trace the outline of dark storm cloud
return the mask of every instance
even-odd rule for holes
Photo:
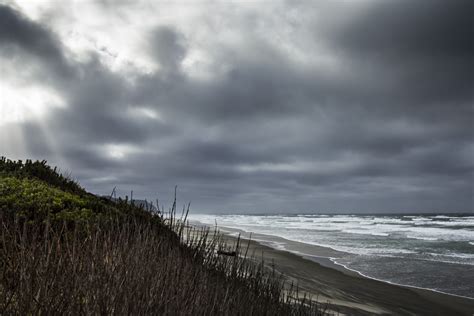
[[[232,65],[232,69],[213,81],[209,82],[195,82],[181,76],[174,77],[172,82],[158,75],[143,77],[136,93],[136,102],[147,103],[157,102],[163,106],[170,106],[171,112],[180,111],[189,113],[208,121],[216,121],[237,118],[235,119],[247,118],[253,116],[275,116],[290,114],[298,109],[301,105],[301,101],[297,100],[300,92],[297,85],[304,78],[290,78],[296,74],[283,65],[277,66],[277,60],[273,65],[262,65],[246,62]]]
[[[129,141],[138,142],[144,139],[155,128],[139,118],[131,119],[127,112],[128,102],[129,85],[121,75],[112,72],[100,62],[96,54],[91,53],[87,62],[74,62],[67,59],[65,50],[58,38],[49,30],[41,25],[28,19],[19,12],[5,6],[0,6],[0,47],[7,51],[12,48],[18,49],[21,57],[7,55],[7,57],[21,59],[22,66],[40,64],[44,66],[37,75],[41,80],[46,77],[53,76],[52,86],[56,87],[66,100],[66,108],[55,110],[49,123],[57,130],[61,130],[61,136],[68,136],[67,142],[81,142],[94,139],[94,142],[110,142]],[[37,135],[41,140],[41,134]]]
[[[18,60],[18,69],[40,66],[34,75],[26,74],[29,80],[43,82],[44,78],[50,78],[49,84],[64,98],[65,107],[56,109],[50,113],[47,123],[39,122],[28,122],[23,124],[24,141],[33,158],[54,157],[55,151],[59,149],[61,156],[73,166],[113,172],[113,168],[122,168],[124,165],[109,157],[99,145],[119,143],[132,143],[136,145],[143,142],[152,135],[167,135],[175,129],[171,126],[148,119],[129,115],[134,112],[130,107],[128,94],[131,90],[129,83],[119,74],[112,72],[100,61],[95,53],[90,53],[88,61],[82,62],[75,62],[66,58],[67,53],[59,40],[50,30],[36,22],[31,21],[19,12],[6,6],[0,6],[0,49],[10,61]],[[52,136],[55,144],[51,144]]]
[[[473,100],[474,93],[471,84],[474,79],[474,25],[472,17],[474,10],[474,3],[468,0],[452,1],[373,1],[369,7],[345,22],[328,28],[326,39],[336,52],[340,53],[360,68],[379,68],[382,73],[366,72],[374,75],[374,79],[387,87],[374,83],[373,90],[377,96],[377,89],[381,90],[383,96],[395,98],[403,110],[403,104],[422,106],[437,106],[441,103],[448,106],[461,106],[457,104]],[[458,110],[467,114],[473,107],[465,107]]]
[[[7,6],[0,4],[0,53],[4,54],[9,58],[18,58],[17,54],[23,54],[37,59],[43,66],[47,68],[46,74],[59,77],[60,80],[69,78],[75,74],[69,62],[62,49],[62,44],[56,36],[46,28],[38,24],[31,21],[19,12]]]
[[[184,45],[184,40],[179,33],[170,27],[160,27],[153,31],[151,35],[149,40],[152,52],[154,56],[157,60],[161,67],[172,71],[178,69],[179,65],[185,56],[186,52]]]
[[[472,210],[473,144],[472,140],[473,106],[473,59],[472,24],[469,14],[473,7],[472,2],[456,1],[400,1],[364,3],[361,10],[349,10],[343,5],[319,7],[319,15],[335,18],[301,23],[296,26],[308,36],[299,39],[307,44],[308,55],[317,55],[316,42],[330,52],[338,64],[334,69],[323,65],[301,64],[282,51],[274,40],[248,32],[248,17],[232,20],[246,33],[245,40],[237,46],[215,45],[209,53],[215,65],[224,67],[205,80],[188,75],[182,64],[190,52],[190,39],[175,26],[157,26],[145,35],[147,52],[159,67],[159,71],[136,74],[132,80],[119,71],[112,71],[94,52],[86,62],[66,59],[67,51],[47,28],[4,6],[0,12],[9,22],[0,21],[14,31],[0,30],[0,47],[16,46],[25,52],[24,62],[45,64],[44,74],[73,72],[66,84],[57,75],[53,85],[60,88],[66,106],[50,112],[46,126],[54,136],[56,149],[86,187],[100,193],[108,193],[113,186],[120,185],[124,193],[130,189],[149,197],[171,193],[169,189],[178,183],[184,196],[200,211],[273,211],[352,210],[375,211],[432,210]],[[48,148],[48,135],[36,124],[23,125],[31,155],[47,158],[55,151]],[[302,2],[295,11],[301,15],[314,9],[312,2]],[[159,113],[160,119],[137,114],[142,107]]]
[[[96,59],[80,65],[81,77],[77,80],[68,89],[66,96],[68,108],[56,110],[53,121],[58,125],[58,129],[66,131],[71,130],[71,141],[81,141],[86,138],[98,143],[113,142],[141,142],[151,133],[151,126],[147,125],[148,122],[130,116],[128,98],[130,87],[124,78],[109,70]]]
[[[337,33],[328,34],[329,39],[345,50],[349,50],[349,54],[356,52],[361,55],[366,55],[370,57],[395,60],[417,56],[423,59],[431,57],[460,57],[471,58],[474,51],[474,44],[471,39],[474,34],[472,16],[474,9],[474,3],[468,0],[446,1],[437,0],[429,1],[411,1],[404,0],[396,2],[388,1],[373,1],[371,6],[342,25],[336,25]]]

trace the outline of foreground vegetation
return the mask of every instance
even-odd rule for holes
[[[297,289],[285,285],[284,278],[260,262],[247,258],[246,248],[238,241],[232,246],[226,245],[218,233],[185,225],[186,211],[180,218],[176,218],[176,200],[168,215],[136,207],[126,200],[114,201],[87,193],[78,184],[49,167],[46,162],[12,161],[2,158],[0,162],[0,213],[1,237],[0,246],[0,314],[132,314],[207,315],[219,314],[234,315],[320,315],[325,313],[310,300],[298,299]]]

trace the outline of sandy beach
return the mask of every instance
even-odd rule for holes
[[[254,234],[249,244],[249,252],[261,261],[262,256],[268,266],[274,265],[277,271],[283,273],[289,282],[293,281],[298,284],[301,294],[307,293],[315,300],[327,305],[328,309],[340,315],[474,315],[474,300],[462,297],[440,293],[434,291],[396,285],[368,278],[334,263],[328,258],[337,256],[337,251],[329,248],[316,246],[293,242],[277,237],[271,236],[274,245],[281,242],[292,243],[291,247],[304,255],[289,252],[265,245],[261,240],[262,235]],[[226,228],[229,243],[235,243],[235,235],[239,231]],[[244,234],[242,245],[248,246]],[[264,236],[267,241],[269,236]]]

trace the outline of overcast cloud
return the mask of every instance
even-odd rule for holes
[[[474,179],[474,27],[473,23],[474,2],[469,0],[381,1],[252,1],[243,3],[218,1],[132,2],[0,1],[0,129],[0,154],[13,159],[45,159],[69,172],[89,191],[107,195],[115,185],[122,195],[134,190],[134,196],[169,202],[174,185],[178,185],[181,203],[191,201],[194,212],[335,212],[473,211]]]

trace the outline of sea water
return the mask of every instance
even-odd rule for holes
[[[336,258],[329,258],[335,263],[368,277],[397,284],[430,289],[446,293],[474,298],[474,216],[466,215],[392,215],[388,216],[372,215],[214,215],[194,214],[191,219],[209,225],[217,225],[222,228],[229,227],[255,233],[281,237],[293,241],[332,248],[341,252]],[[288,251],[292,251],[290,243],[277,246]]]

